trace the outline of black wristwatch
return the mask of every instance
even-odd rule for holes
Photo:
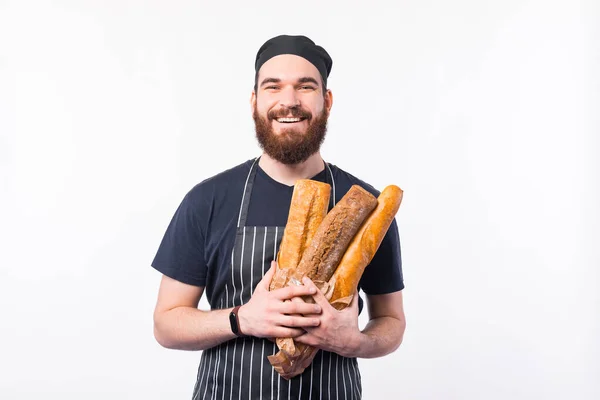
[[[229,315],[229,319],[232,332],[236,335],[240,337],[241,337],[245,336],[242,334],[239,326],[238,311],[241,306],[235,306]]]

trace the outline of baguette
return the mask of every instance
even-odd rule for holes
[[[269,286],[270,291],[287,285],[289,272],[295,269],[300,261],[302,255],[312,239],[321,223],[327,214],[330,197],[331,188],[329,184],[307,179],[302,179],[295,182],[287,222],[277,256],[278,267]]]
[[[364,270],[373,258],[388,230],[401,204],[403,192],[400,188],[394,185],[390,185],[383,190],[377,199],[377,206],[364,222],[352,240],[327,285],[328,299],[334,308],[341,310],[350,304]],[[297,343],[296,348],[296,353],[292,356],[281,351],[272,357],[271,363],[276,365],[275,369],[286,379],[290,379],[302,373],[312,362],[318,350],[317,348]]]
[[[365,222],[353,239],[329,282],[329,286],[332,291],[330,302],[336,309],[341,310],[350,304],[364,270],[372,260],[399,209],[404,192],[397,186],[389,185],[379,194],[377,207]]]

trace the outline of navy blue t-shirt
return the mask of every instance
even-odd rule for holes
[[[230,273],[231,253],[233,248],[237,224],[245,182],[254,159],[252,159],[207,179],[196,185],[185,195],[169,224],[151,266],[165,275],[187,284],[205,287],[208,301],[212,308],[217,308],[216,297],[223,291]],[[386,294],[404,289],[399,237],[396,219],[394,219],[372,261],[363,273],[358,287],[366,294]],[[249,206],[246,226],[286,226],[294,187],[275,181],[258,166]],[[380,192],[366,183],[334,165],[330,164],[335,184],[336,204],[345,194],[356,183],[377,197]],[[324,182],[329,171],[325,169],[311,179]]]

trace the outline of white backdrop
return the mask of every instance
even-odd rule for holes
[[[402,348],[388,357],[361,361],[365,399],[571,399],[600,399],[599,251],[599,117],[599,3],[571,1],[414,0],[384,3],[249,2],[211,4],[201,1],[0,1],[0,399],[122,399],[190,399],[200,353],[161,349],[152,336],[152,314],[160,276],[149,266],[172,214],[186,192],[200,180],[259,154],[249,108],[255,51],[268,38],[281,33],[306,34],[327,49],[335,60],[329,83],[335,98],[323,157],[380,188],[394,182],[406,191],[398,216],[406,287],[404,295],[408,326]]]

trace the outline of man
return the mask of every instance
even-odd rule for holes
[[[187,193],[171,220],[152,265],[163,274],[154,315],[154,333],[158,342],[168,349],[203,350],[193,395],[193,399],[341,399],[360,399],[362,391],[357,359],[379,357],[393,352],[401,343],[405,327],[402,297],[403,284],[398,229],[394,220],[372,262],[365,270],[359,286],[366,295],[370,320],[363,332],[359,330],[358,317],[363,301],[357,297],[343,312],[335,310],[309,279],[303,285],[269,291],[268,287],[276,267],[274,262],[287,220],[294,184],[299,179],[308,178],[329,183],[332,187],[331,209],[353,184],[358,184],[377,196],[379,192],[371,186],[321,158],[319,149],[324,139],[333,97],[326,84],[333,63],[329,54],[306,37],[282,35],[268,40],[258,51],[255,62],[255,86],[250,97],[258,142],[263,150],[262,155],[209,178],[198,184]],[[273,341],[274,337],[289,337],[321,349],[304,373],[288,381],[274,371],[266,357],[279,351]],[[205,290],[211,311],[197,310],[198,303]],[[298,302],[298,297],[312,294],[317,304]]]

